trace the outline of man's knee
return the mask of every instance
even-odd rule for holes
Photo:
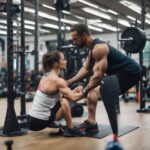
[[[93,90],[89,92],[87,96],[87,100],[90,102],[94,102],[98,100],[99,96],[99,93],[95,90]]]

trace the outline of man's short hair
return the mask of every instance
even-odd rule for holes
[[[87,33],[85,34],[90,35],[90,32],[87,25],[82,23],[76,23],[78,24],[74,24],[71,28],[70,31],[72,32],[76,31],[78,35],[82,35],[83,33]]]

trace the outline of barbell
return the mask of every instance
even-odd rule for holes
[[[121,48],[125,50],[126,52],[131,53],[137,53],[141,52],[144,48],[146,43],[146,36],[145,32],[141,29],[137,27],[129,27],[127,28],[122,32],[121,39],[118,40],[121,42]]]

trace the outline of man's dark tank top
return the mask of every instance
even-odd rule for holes
[[[109,53],[107,57],[108,62],[108,66],[106,72],[106,74],[111,75],[111,74],[122,73],[126,73],[128,75],[135,75],[139,73],[141,69],[140,67],[134,60],[123,54],[119,51],[113,47],[106,43],[108,45],[109,49]],[[95,63],[95,61],[93,57],[92,56],[92,51],[95,45],[97,44],[101,44],[105,43],[105,42],[98,39],[94,39],[92,45],[92,49],[90,51],[90,57],[89,55],[90,59],[89,72],[92,76],[93,72],[93,70],[92,70]]]

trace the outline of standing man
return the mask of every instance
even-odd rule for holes
[[[87,26],[87,25],[79,23],[80,24],[74,24],[71,28],[71,33],[72,39],[77,46],[81,48],[87,48],[88,53],[87,54],[86,60],[84,65],[75,76],[68,80],[68,84],[70,85],[79,81],[88,76],[90,76],[90,80],[86,86],[83,90],[83,96],[87,95],[88,117],[86,121],[79,126],[80,130],[92,133],[96,133],[99,131],[98,128],[95,117],[98,98],[100,95],[100,91],[99,87],[101,79],[105,76],[103,75],[106,74],[109,76],[112,75],[116,75],[119,82],[119,84],[121,92],[120,94],[125,92],[139,81],[142,75],[142,70],[140,66],[134,60],[123,54],[113,47],[105,42],[98,39],[94,39],[90,34],[90,32]],[[116,87],[111,87],[114,88]]]

